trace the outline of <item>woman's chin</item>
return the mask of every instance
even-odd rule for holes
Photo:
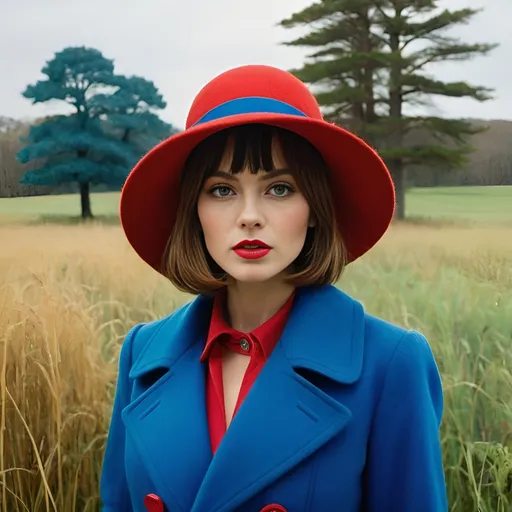
[[[273,269],[253,266],[252,268],[248,268],[244,269],[236,268],[228,269],[228,273],[235,282],[244,283],[254,283],[265,282],[271,280],[279,275],[282,269]]]

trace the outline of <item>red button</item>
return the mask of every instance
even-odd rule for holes
[[[155,494],[147,494],[144,499],[144,504],[148,512],[165,512],[163,503],[160,497],[159,497]]]
[[[278,504],[271,504],[266,506],[259,512],[287,512],[286,508]]]

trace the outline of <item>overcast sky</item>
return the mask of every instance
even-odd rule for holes
[[[153,80],[164,96],[168,105],[161,117],[183,129],[188,109],[196,93],[212,77],[233,66],[252,63],[269,64],[288,69],[301,65],[307,50],[283,46],[279,43],[292,38],[297,33],[276,27],[280,20],[310,4],[310,0],[0,0],[0,115],[17,118],[27,118],[59,111],[60,107],[33,106],[20,95],[26,85],[42,78],[40,71],[46,61],[66,46],[83,45],[98,48],[106,57],[114,59],[117,72],[140,75]],[[441,5],[453,9],[467,7],[486,7],[470,24],[457,30],[468,42],[496,42],[501,44],[490,56],[478,58],[471,62],[443,64],[431,70],[442,80],[462,80],[496,89],[496,99],[482,104],[471,100],[445,99],[437,101],[438,115],[492,119],[512,119],[512,0],[441,0]]]

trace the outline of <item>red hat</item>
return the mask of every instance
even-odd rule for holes
[[[121,223],[129,242],[142,259],[156,270],[161,271],[162,258],[175,221],[179,200],[180,175],[188,156],[198,143],[218,131],[242,124],[261,123],[289,130],[307,139],[321,154],[331,172],[333,198],[339,230],[346,245],[350,262],[361,256],[376,244],[386,231],[393,217],[395,205],[395,192],[391,177],[384,163],[374,150],[353,134],[324,120],[316,100],[305,84],[288,72],[270,66],[251,65],[235,68],[221,74],[208,83],[197,95],[190,109],[185,130],[160,143],[147,153],[129,174],[122,191],[120,203]]]

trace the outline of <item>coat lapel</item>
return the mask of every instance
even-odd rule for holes
[[[139,357],[132,366],[130,377],[142,381],[156,371],[164,374],[123,410],[123,418],[128,434],[137,446],[137,451],[156,488],[154,492],[159,495],[170,510],[191,510],[198,490],[211,461],[212,455],[205,406],[205,367],[200,361],[211,310],[211,301],[202,296],[183,308],[170,317],[162,321],[145,344]]]
[[[234,510],[281,476],[292,469],[343,430],[352,418],[350,410],[300,375],[296,370],[305,369],[321,374],[341,384],[350,384],[358,379],[362,369],[364,313],[361,305],[333,287],[299,290],[288,322],[282,337],[233,420],[204,478],[191,512],[228,512]]]

